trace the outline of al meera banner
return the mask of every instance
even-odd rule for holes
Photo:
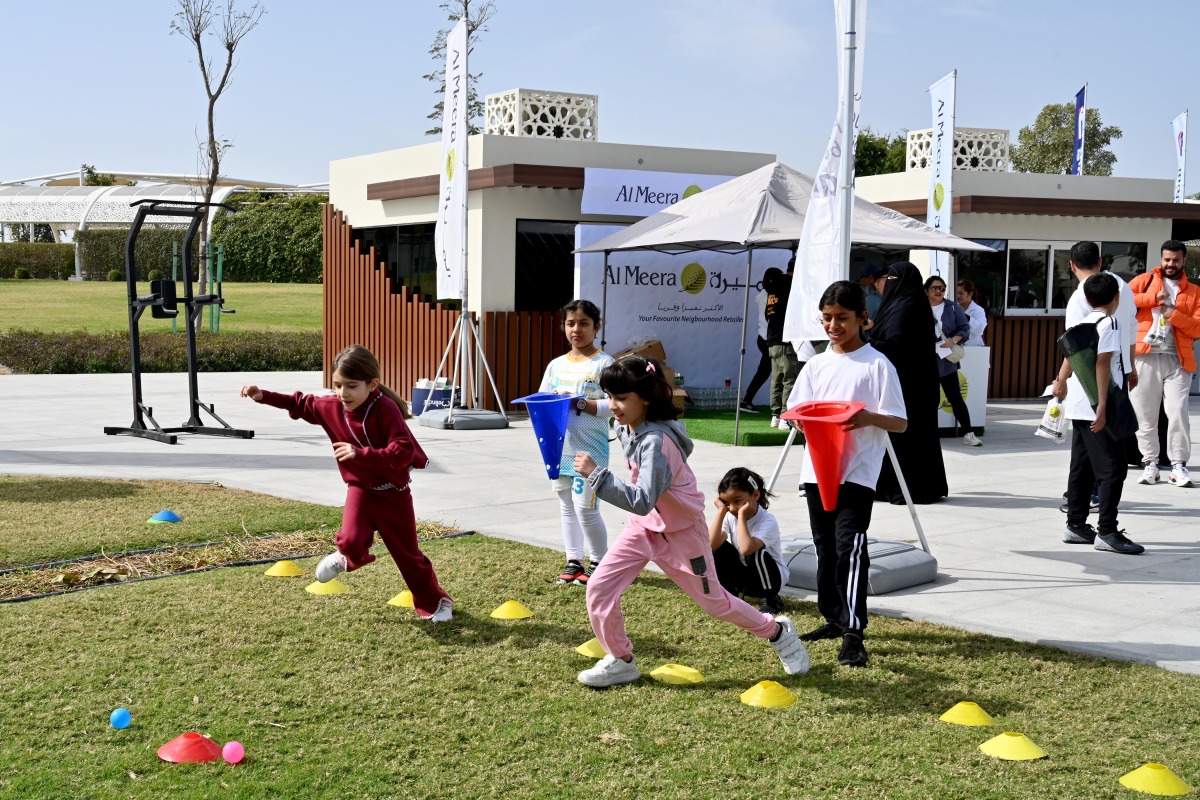
[[[602,305],[605,276],[608,281],[602,333],[606,352],[613,354],[650,340],[660,340],[670,367],[683,376],[688,387],[723,387],[727,378],[732,388],[738,386],[739,347],[746,296],[747,255],[704,251],[673,255],[651,251],[615,251],[609,254],[607,277],[602,253],[576,253],[576,296]],[[751,279],[743,386],[748,383],[758,366],[760,355],[756,342],[758,306],[754,298],[761,289],[762,274],[770,267],[785,269],[791,252],[777,249],[759,249],[754,252]],[[577,247],[587,246],[619,230],[621,226],[580,224],[576,229]],[[765,402],[770,383],[759,392],[760,402]]]
[[[681,200],[730,180],[732,176],[646,171],[587,167],[584,171],[584,186],[580,212],[587,214],[622,215],[641,217],[649,216]]]
[[[951,223],[953,188],[953,170],[955,158],[955,114],[956,70],[952,72],[929,87],[932,115],[931,148],[931,167],[927,208],[927,224],[944,233],[951,233]],[[949,274],[947,252],[933,250],[930,254],[930,274],[945,277]]]
[[[1185,201],[1185,172],[1186,168],[1187,120],[1188,112],[1185,111],[1173,120],[1174,145],[1177,158],[1177,171],[1174,186],[1174,202],[1181,203]]]

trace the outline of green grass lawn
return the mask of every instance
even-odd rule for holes
[[[734,443],[735,411],[716,411],[710,410],[698,411],[688,410],[682,420],[686,423],[689,437],[730,445]],[[738,428],[739,446],[780,446],[786,442],[789,430],[770,428],[771,415],[765,407],[759,407],[764,409],[757,413],[741,413]],[[803,438],[798,434],[796,444],[803,444]]]
[[[219,540],[227,537],[340,527],[342,509],[229,489],[211,484],[24,477],[0,477],[0,568],[41,563],[105,552],[110,554],[167,544],[182,544]],[[184,519],[179,524],[149,525],[145,520],[162,509],[172,509]]]
[[[124,282],[17,280],[0,280],[0,327],[47,331],[87,330],[97,332],[127,329],[127,288]],[[223,288],[226,309],[234,309],[237,313],[221,315],[221,331],[295,331],[320,330],[322,325],[322,285],[314,284],[224,283]],[[150,313],[145,313],[140,320],[141,331],[171,330],[171,321],[152,319]],[[149,284],[141,283],[138,292],[149,293]],[[178,328],[183,331],[184,318],[178,317]],[[204,330],[208,329],[208,312],[203,319]]]
[[[384,553],[376,564],[344,577],[349,593],[319,598],[304,592],[316,559],[299,562],[309,574],[297,579],[266,578],[258,565],[85,591],[0,607],[0,650],[5,668],[0,694],[0,797],[226,798],[579,797],[662,798],[1117,798],[1134,796],[1116,780],[1147,761],[1165,763],[1192,785],[1200,779],[1200,728],[1195,723],[1200,678],[910,621],[871,618],[871,666],[857,671],[836,666],[834,641],[814,644],[809,675],[786,677],[766,643],[700,613],[675,586],[650,572],[629,589],[624,606],[643,672],[673,661],[701,670],[708,682],[694,687],[668,686],[648,679],[599,693],[577,685],[574,674],[592,663],[573,649],[590,638],[581,589],[555,586],[560,553],[483,536],[423,542],[445,587],[456,597],[455,621],[436,627],[387,602],[404,584]],[[246,745],[244,764],[172,765],[156,759],[156,747],[190,729]],[[994,761],[977,746],[1003,731],[1021,731],[1048,752],[1049,758],[1027,762]],[[789,709],[765,710],[741,705],[738,694],[764,678],[781,682],[800,696]],[[939,723],[937,716],[964,698],[978,702],[997,719],[991,728],[967,728]],[[502,621],[487,614],[506,599],[519,599],[536,613],[530,620]],[[812,604],[787,602],[800,628],[819,622]],[[134,722],[122,732],[109,727],[108,715],[116,706],[130,709]],[[77,518],[71,502],[44,510],[68,523]]]

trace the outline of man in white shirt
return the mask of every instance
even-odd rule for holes
[[[1078,378],[1074,375],[1069,361],[1064,359],[1054,383],[1054,395],[1060,399],[1066,398],[1064,411],[1072,423],[1073,434],[1067,497],[1068,515],[1063,541],[1069,544],[1091,544],[1098,550],[1133,555],[1143,553],[1145,548],[1129,540],[1118,527],[1117,512],[1127,471],[1122,443],[1105,431],[1109,380],[1119,386],[1127,385],[1126,366],[1123,355],[1125,351],[1119,323],[1113,316],[1118,312],[1120,300],[1117,278],[1109,273],[1097,273],[1088,278],[1081,287],[1088,305],[1093,310],[1081,322],[1095,324],[1099,339],[1097,347],[1095,380],[1098,403],[1094,408]],[[1098,530],[1087,523],[1090,497],[1095,481],[1099,481]]]

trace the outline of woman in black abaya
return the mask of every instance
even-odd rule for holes
[[[908,427],[904,433],[889,435],[914,503],[934,503],[949,494],[941,450],[937,421],[939,390],[935,337],[930,315],[929,304],[918,269],[909,261],[889,266],[881,305],[869,332],[870,344],[885,355],[897,370],[908,418]],[[876,497],[894,504],[905,503],[890,457],[885,458],[876,491]]]

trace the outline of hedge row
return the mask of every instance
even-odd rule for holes
[[[76,232],[75,241],[79,244],[81,271],[85,280],[107,281],[108,273],[114,269],[125,275],[125,250],[128,233],[128,228],[89,229]],[[157,271],[165,278],[171,278],[173,246],[181,247],[186,229],[144,227],[139,234],[134,253],[138,281],[146,281],[151,270]],[[193,259],[197,258],[198,241],[193,243]]]
[[[0,363],[21,374],[121,373],[130,371],[129,338],[125,332],[92,333],[81,331],[57,333],[13,329],[0,333]],[[289,333],[197,333],[198,369],[211,372],[264,371],[316,371],[322,368],[322,334],[318,331]],[[187,369],[186,336],[181,333],[154,332],[141,335],[142,371],[147,372],[183,372]]]
[[[213,223],[212,242],[225,246],[224,277],[227,281],[288,283],[320,283],[322,279],[322,208],[329,196],[322,194],[288,195],[277,194],[238,193],[225,202],[238,209],[238,213],[218,212]]]
[[[28,269],[31,277],[41,279],[65,279],[74,273],[74,247],[70,244],[61,244],[8,242],[0,244],[0,278],[14,278],[16,269],[23,267]]]

